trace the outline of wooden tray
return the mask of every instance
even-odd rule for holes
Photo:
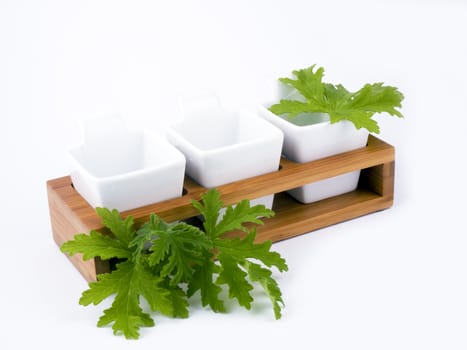
[[[282,158],[279,171],[235,182],[218,187],[225,205],[233,204],[243,199],[252,199],[275,193],[273,210],[277,213],[275,217],[265,220],[265,225],[258,227],[257,241],[267,240],[278,241],[390,207],[393,203],[395,154],[394,147],[375,137],[370,135],[367,147],[306,163],[300,164]],[[73,187],[69,176],[47,181],[48,200],[54,240],[60,246],[66,241],[72,239],[76,233],[86,233],[92,230],[103,230],[101,222],[95,211],[77,192]],[[309,204],[301,204],[288,195],[284,191],[309,183],[336,176],[362,168],[358,187],[355,191]],[[167,221],[187,219],[197,214],[191,203],[191,199],[199,199],[201,194],[207,190],[186,176],[182,197],[127,211],[121,214],[125,216],[132,215],[137,223],[147,220],[150,213],[156,213]],[[69,258],[87,281],[96,281],[96,274],[110,271],[110,262],[98,259],[83,261],[80,254]]]

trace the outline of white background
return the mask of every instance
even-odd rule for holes
[[[37,347],[53,349],[130,348],[240,348],[379,349],[467,349],[467,251],[465,162],[467,103],[467,4],[463,1],[252,1],[44,1],[0,0],[0,195],[1,231],[0,348],[4,350]],[[216,314],[195,305],[188,320],[174,320],[156,316],[156,328],[143,329],[141,339],[136,342],[113,336],[109,328],[100,329],[94,326],[103,307],[80,307],[77,300],[87,284],[57,248],[51,237],[45,181],[70,173],[65,151],[81,141],[77,120],[119,110],[130,124],[158,130],[176,117],[176,96],[196,94],[209,88],[236,105],[254,103],[265,97],[274,78],[315,63],[326,67],[326,79],[356,89],[366,82],[382,81],[399,87],[406,97],[403,107],[404,120],[381,116],[382,138],[394,145],[397,150],[395,204],[391,209],[273,245],[287,260],[291,271],[278,277],[287,304],[281,321],[274,321],[271,309],[259,305],[251,313],[232,306],[230,314]]]

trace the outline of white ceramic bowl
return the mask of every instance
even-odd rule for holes
[[[88,202],[92,207],[105,207],[123,211],[181,196],[183,189],[183,184],[185,165],[185,158],[179,151],[165,140],[147,131],[128,131],[120,133],[120,138],[102,139],[100,143],[96,142],[90,142],[70,151],[73,168],[71,176],[74,187]]]
[[[219,108],[209,110],[204,113],[198,113],[186,116],[184,120],[168,128],[168,140],[185,155],[187,162],[186,171],[188,175],[204,187],[210,188],[255,176],[278,170],[283,142],[283,134],[279,129],[253,113],[245,112],[231,112]],[[272,208],[273,195],[255,199],[251,204],[264,204],[267,208]]]
[[[284,134],[284,144],[283,153],[285,157],[295,162],[304,163],[366,146],[369,132],[365,129],[357,130],[351,122],[347,121],[331,124],[327,114],[320,113],[300,115],[290,121],[269,111],[268,109],[261,105],[258,110],[259,115],[282,130]],[[356,171],[313,183],[288,191],[296,199],[304,203],[309,203],[341,194],[352,191],[357,188],[360,171]],[[314,124],[304,125],[308,120],[314,120]]]

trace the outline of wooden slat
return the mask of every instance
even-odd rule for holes
[[[382,197],[375,193],[365,189],[358,189],[355,191],[317,202],[304,205],[296,201],[285,193],[278,194],[284,198],[281,205],[275,208],[276,216],[266,220],[265,225],[257,227],[257,237],[258,241],[271,240],[275,242],[309,232],[341,222],[390,207],[392,204],[392,198]]]
[[[55,180],[49,181],[47,183],[48,200],[53,234],[53,238],[59,247],[65,242],[73,238],[76,233],[83,232],[89,232],[89,230],[84,224],[80,218],[74,210],[76,208],[72,205],[75,201],[76,195],[68,190],[72,189],[67,178],[60,178]],[[74,265],[87,281],[92,281],[96,279],[96,265],[94,260],[83,261],[81,254],[71,256],[67,256]],[[88,203],[83,200],[86,204]]]

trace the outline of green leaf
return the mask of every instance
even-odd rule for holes
[[[187,298],[187,294],[180,287],[176,286],[172,286],[168,285],[166,288],[170,291],[169,297],[168,297],[171,303],[171,312],[163,312],[161,309],[161,313],[171,317],[186,318],[189,316],[189,304]]]
[[[237,298],[239,305],[249,309],[253,299],[250,292],[253,288],[246,278],[247,274],[251,281],[260,283],[272,302],[274,312],[276,319],[280,318],[281,307],[280,303],[283,303],[281,293],[277,283],[272,277],[272,273],[269,269],[251,261],[252,260],[260,262],[268,267],[275,266],[280,271],[287,271],[288,267],[284,259],[276,252],[270,251],[271,246],[271,242],[255,243],[256,231],[252,229],[243,239],[237,238],[230,239],[222,238],[215,239],[214,245],[215,249],[219,252],[218,257],[221,267],[221,271],[216,283],[223,284],[227,284],[229,288],[229,296]],[[247,269],[246,273],[243,269]]]
[[[218,296],[223,289],[213,282],[214,275],[219,273],[220,269],[208,256],[204,265],[198,265],[194,267],[194,272],[192,280],[189,281],[187,293],[189,297],[193,296],[199,289],[201,296],[201,301],[203,306],[208,306],[215,312],[226,312],[223,301]]]
[[[127,261],[117,265],[117,269],[109,274],[102,274],[97,282],[90,283],[90,289],[84,292],[80,300],[80,305],[98,304],[106,298],[116,293],[116,295],[111,307],[105,310],[103,316],[99,319],[98,326],[101,327],[113,323],[112,327],[114,334],[118,334],[122,333],[127,339],[137,339],[139,336],[139,327],[150,327],[154,325],[153,319],[147,314],[143,312],[140,306],[140,297],[143,296],[147,301],[153,311],[160,311],[166,314],[173,314],[173,308],[170,296],[170,292],[166,289],[160,286],[162,279],[154,275],[140,264],[135,264],[131,261]]]
[[[207,235],[212,239],[220,236],[227,232],[237,230],[247,231],[245,223],[254,223],[260,225],[264,224],[260,217],[268,218],[274,216],[274,212],[263,205],[256,205],[251,207],[249,200],[242,200],[234,206],[227,206],[224,214],[221,220],[219,221],[220,212],[223,206],[223,202],[221,201],[219,192],[215,189],[211,189],[201,196],[201,202],[193,201],[193,206],[203,215],[204,219],[203,226]]]
[[[133,217],[129,216],[124,220],[120,217],[120,213],[115,209],[111,211],[106,208],[96,208],[96,213],[100,216],[105,227],[107,227],[115,236],[119,240],[123,243],[128,245],[132,239],[136,231],[133,228],[134,222]]]
[[[331,123],[336,123],[343,120],[351,120],[354,125],[357,129],[366,128],[370,132],[380,134],[380,129],[377,122],[375,120],[371,119],[372,113],[363,111],[353,111],[349,110],[344,112],[336,112],[330,113],[331,119]]]
[[[355,93],[351,93],[340,84],[336,85],[323,82],[324,68],[315,69],[315,65],[308,68],[292,72],[297,79],[283,78],[278,79],[283,83],[292,86],[302,95],[305,101],[284,99],[270,107],[270,111],[278,115],[286,115],[291,119],[302,113],[327,113],[330,117],[330,122],[335,123],[344,120],[351,121],[357,129],[365,128],[370,132],[379,133],[380,129],[376,121],[372,119],[375,113],[385,113],[402,118],[402,113],[396,108],[401,108],[401,103],[404,97],[402,93],[396,88],[391,86],[386,86],[382,83],[367,84]]]
[[[227,254],[221,252],[218,257],[220,264],[221,262],[222,269],[216,282],[219,284],[227,284],[229,288],[229,297],[237,299],[239,304],[249,310],[251,307],[251,302],[253,302],[253,298],[249,292],[254,288],[246,279],[247,273],[240,268],[237,260],[233,257]]]
[[[323,105],[323,93],[324,87],[322,81],[324,74],[324,69],[321,67],[314,71],[315,65],[313,65],[310,67],[305,69],[293,71],[293,73],[297,79],[295,80],[287,78],[280,78],[279,80],[284,83],[292,86],[303,96],[309,101],[316,105]]]
[[[268,296],[271,301],[276,319],[281,319],[281,308],[285,306],[282,298],[282,294],[277,282],[272,278],[272,272],[269,270],[264,268],[258,264],[248,262],[244,265],[247,270],[248,275],[251,281],[255,282],[259,282]]]
[[[242,200],[235,206],[228,206],[222,219],[216,226],[214,231],[215,233],[213,237],[218,237],[227,232],[237,230],[247,231],[247,227],[243,226],[247,223],[254,223],[260,225],[264,224],[260,217],[264,217],[268,218],[274,216],[274,212],[263,205],[256,205],[251,208],[249,200]]]
[[[400,108],[403,95],[399,92],[397,88],[389,86],[385,86],[381,83],[367,84],[357,92],[354,95],[350,106],[355,109],[363,109],[367,111],[378,113],[386,112],[397,117],[401,118],[404,116],[395,108]]]
[[[256,231],[252,230],[242,239],[238,238],[228,239],[216,239],[213,246],[222,254],[234,257],[238,261],[244,261],[247,259],[255,259],[260,261],[264,264],[269,267],[275,266],[280,271],[287,271],[288,267],[284,259],[276,252],[270,251],[272,244],[271,240],[260,243],[254,243],[256,236]]]
[[[153,253],[152,255],[152,265],[158,264],[157,256],[162,260],[169,251],[170,247],[163,242],[164,238],[168,239],[164,233],[171,227],[155,214],[151,214],[148,222],[144,223],[137,232],[134,238],[130,243],[129,246],[135,249],[133,256],[136,262],[141,256],[143,252],[148,252],[150,247]],[[155,248],[152,242],[159,239],[159,243]],[[162,233],[163,237],[158,233]]]
[[[137,246],[139,250],[144,244],[150,243],[147,256],[147,262],[152,268],[159,264],[159,272],[161,277],[171,277],[171,285],[174,286],[181,282],[189,281],[193,276],[193,264],[202,264],[204,261],[204,252],[212,248],[212,246],[203,233],[197,228],[191,225],[181,222],[174,225],[162,224],[160,219],[153,215],[151,219],[151,224],[142,227],[137,233],[136,238],[129,244],[132,246]]]
[[[236,298],[239,304],[250,310],[253,298],[250,292],[253,288],[247,278],[246,266],[251,263],[250,259],[260,262],[268,267],[274,266],[280,270],[285,272],[288,268],[284,259],[276,252],[270,251],[272,242],[255,243],[256,233],[255,227],[250,231],[244,224],[264,224],[260,217],[270,217],[274,215],[273,211],[266,208],[262,205],[251,206],[249,200],[243,200],[235,206],[227,206],[223,217],[219,222],[219,213],[222,207],[222,203],[218,190],[212,190],[200,197],[202,202],[194,202],[193,204],[205,218],[204,226],[207,236],[211,239],[214,250],[217,254],[219,266],[213,262],[195,267],[194,278],[189,282],[187,294],[190,296],[200,289],[203,306],[210,305],[214,311],[224,311],[224,306],[219,297],[221,289],[216,284],[224,284],[228,286],[229,297]],[[272,274],[268,275],[269,280],[265,279],[265,273],[270,269],[262,267],[265,271],[260,281],[259,271],[254,277],[258,275],[257,280],[272,290]],[[222,237],[226,232],[241,230],[247,233],[244,238],[228,238]],[[273,303],[274,312],[277,318],[277,303]],[[277,297],[276,289],[273,296]],[[216,274],[215,285],[213,282]]]
[[[216,189],[211,189],[201,195],[201,202],[192,199],[192,205],[203,215],[204,219],[203,227],[207,235],[211,237],[215,235],[215,230],[219,216],[219,212],[223,206],[223,203],[220,198],[220,192]]]
[[[103,235],[99,232],[92,230],[89,235],[87,234],[78,234],[74,236],[74,239],[66,242],[61,246],[61,251],[70,255],[81,253],[83,254],[83,260],[88,260],[95,257],[100,257],[101,259],[122,258],[128,258],[131,256],[132,252],[127,246],[120,241]]]
[[[172,275],[172,285],[191,280],[193,273],[193,264],[199,264],[203,262],[203,251],[211,246],[206,241],[204,235],[195,227],[182,223],[173,227],[168,232],[160,233],[164,239],[153,241],[154,254],[148,260],[154,264],[160,261],[160,257],[155,254],[159,251],[168,251],[167,260],[161,271],[161,276],[167,276]],[[163,248],[157,249],[164,244],[168,249]]]
[[[281,100],[279,104],[274,104],[268,109],[275,114],[280,115],[287,114],[287,118],[293,118],[300,114],[305,113],[317,113],[322,112],[323,108],[320,104],[316,104],[298,101],[292,100]]]
[[[117,296],[114,301],[111,308],[104,310],[104,314],[100,318],[97,324],[98,327],[103,327],[113,323],[112,329],[115,335],[123,334],[128,339],[139,339],[139,329],[142,327],[154,327],[154,320],[146,313],[143,313],[139,307],[137,298],[126,298],[123,293]]]

